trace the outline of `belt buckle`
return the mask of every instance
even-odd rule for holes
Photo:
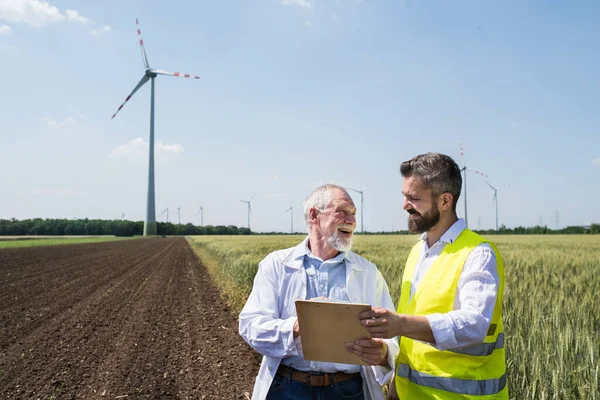
[[[328,381],[327,373],[317,372],[308,372],[307,375],[307,384],[310,386],[312,386],[311,379],[312,376],[319,377],[324,377],[326,385],[327,387]]]

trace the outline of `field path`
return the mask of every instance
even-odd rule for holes
[[[183,238],[156,238],[101,243],[0,250],[0,399],[244,399],[251,390],[258,367],[258,357],[237,334],[237,321],[221,300],[206,271]]]

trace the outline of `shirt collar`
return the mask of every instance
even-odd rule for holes
[[[304,243],[304,247],[305,253],[304,255],[322,262],[328,261],[331,262],[341,262],[345,259],[348,259],[348,253],[347,251],[343,251],[341,252],[333,258],[327,260],[323,260],[319,257],[313,254],[308,245],[309,243],[308,237],[303,243]]]
[[[303,264],[304,256],[309,254],[308,244],[309,236],[307,236],[300,244],[296,246],[288,256],[283,260],[283,264],[290,267],[297,269],[301,268]],[[354,269],[359,270],[363,270],[364,268],[359,261],[359,257],[350,251],[340,252],[337,257],[341,257],[339,261],[345,260]]]
[[[466,223],[463,218],[459,218],[440,238],[436,244],[447,243],[451,244],[455,242],[459,235],[467,228]],[[427,243],[427,233],[425,232],[421,235],[420,239]]]

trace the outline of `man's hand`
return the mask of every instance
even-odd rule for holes
[[[391,338],[402,335],[402,328],[401,315],[383,308],[374,308],[370,310],[359,314],[359,317],[363,326],[365,326],[373,338]]]
[[[387,358],[388,352],[388,345],[381,339],[362,339],[354,342],[346,343],[345,346],[348,351],[355,354],[363,361],[369,365],[380,365],[387,366],[388,364]]]
[[[373,338],[391,338],[399,336],[404,336],[413,339],[427,342],[432,344],[436,343],[429,321],[426,316],[416,316],[404,314],[400,314],[381,308],[374,308],[359,315],[362,325],[365,326]]]
[[[300,329],[298,320],[297,318],[293,326],[293,338],[295,339],[300,336]]]

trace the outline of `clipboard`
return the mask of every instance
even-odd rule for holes
[[[369,332],[362,326],[358,317],[360,313],[371,309],[370,304],[364,304],[306,300],[296,300],[295,304],[300,328],[300,337],[302,345],[304,359],[308,360],[361,365],[367,365],[356,355],[346,350],[345,343],[365,338],[371,338]]]

